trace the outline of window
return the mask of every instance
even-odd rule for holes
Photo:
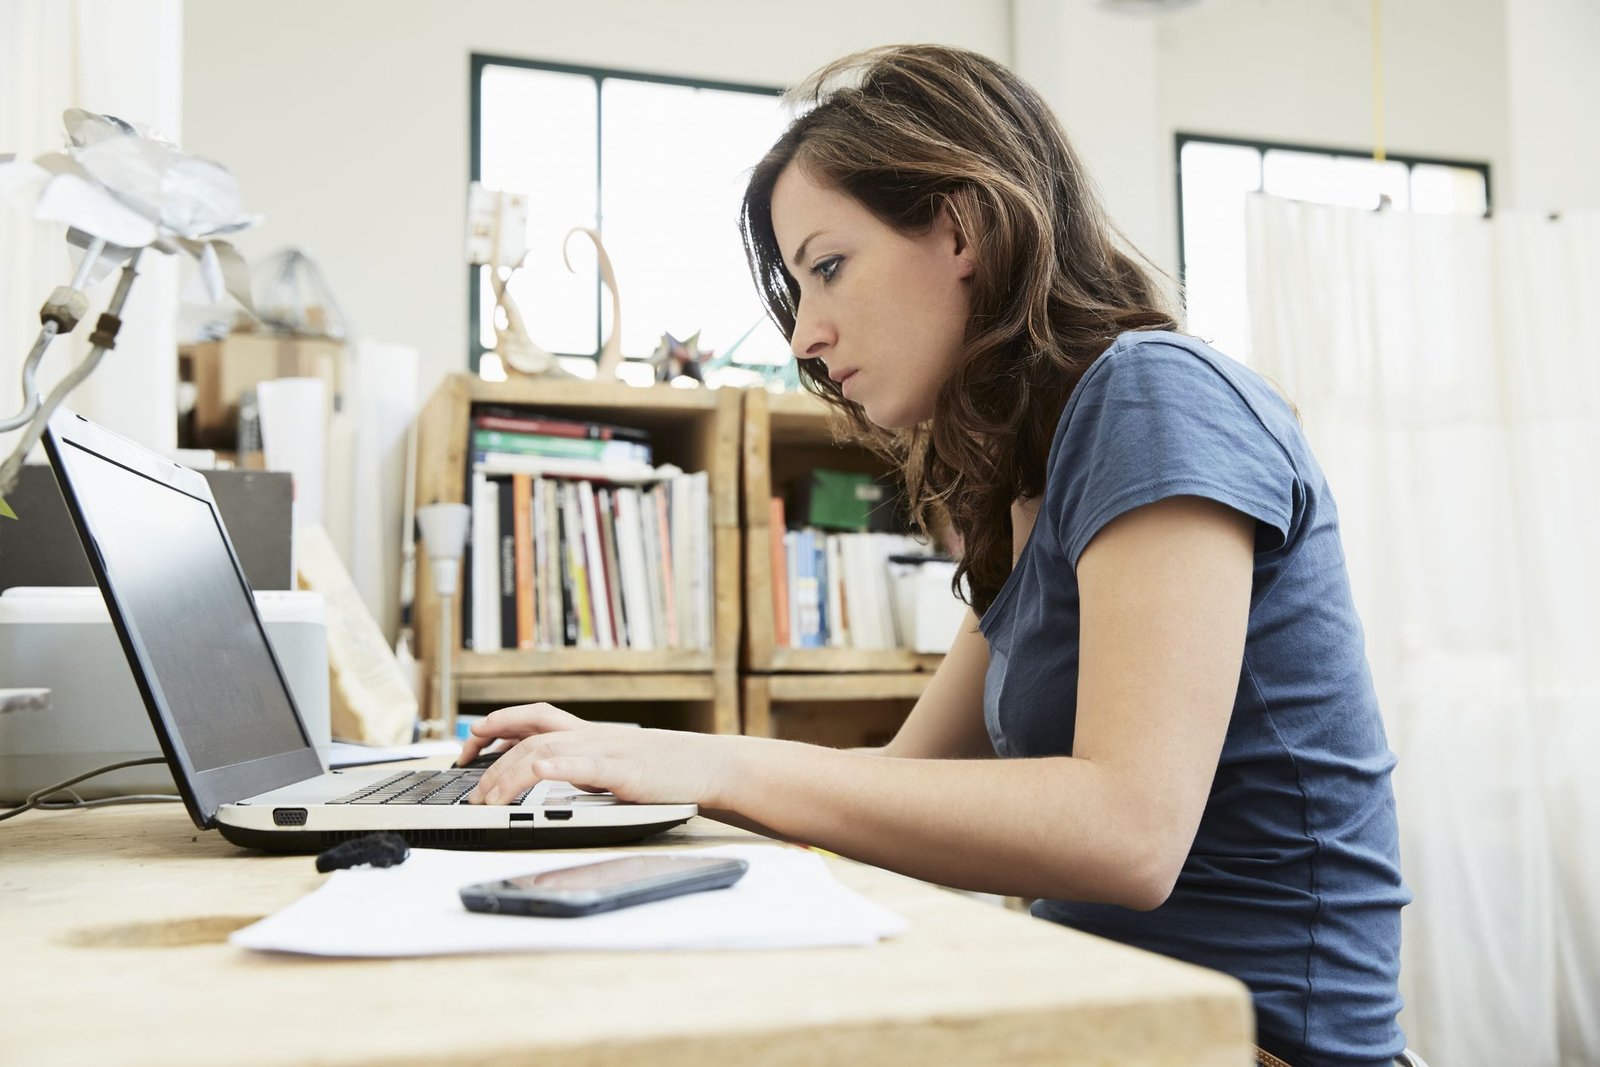
[[[747,174],[786,126],[778,89],[701,82],[475,55],[472,62],[472,177],[491,189],[529,194],[528,257],[508,286],[533,340],[576,373],[593,377],[595,356],[610,328],[611,304],[601,282],[593,245],[579,235],[569,242],[572,272],[563,261],[563,237],[576,225],[601,232],[622,297],[621,351],[628,357],[648,356],[664,331],[682,340],[699,330],[701,349],[723,354],[737,343],[739,363],[782,363],[790,357],[787,343],[766,317],[748,272],[737,227],[738,209]],[[474,370],[494,347],[496,309],[487,266],[469,269],[470,357]],[[483,372],[493,374],[492,357]]]
[[[1262,191],[1279,197],[1375,210],[1387,196],[1389,209],[1436,213],[1486,214],[1489,209],[1489,167],[1485,164],[1390,156],[1380,164],[1370,154],[1178,134],[1177,143],[1179,179],[1179,269],[1183,285],[1187,329],[1237,359],[1249,362],[1250,342],[1245,263],[1246,251],[1245,206],[1248,193]]]

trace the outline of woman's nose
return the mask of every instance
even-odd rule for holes
[[[791,350],[797,359],[817,358],[825,355],[833,343],[833,333],[830,327],[802,308],[797,315],[795,328],[791,338]]]

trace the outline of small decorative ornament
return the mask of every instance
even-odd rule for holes
[[[702,351],[699,346],[700,331],[696,332],[688,338],[680,341],[668,333],[663,333],[657,347],[647,361],[655,368],[655,378],[658,383],[671,383],[680,376],[705,385],[703,367],[713,359],[714,353],[708,350]]]

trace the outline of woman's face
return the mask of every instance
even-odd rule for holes
[[[774,185],[771,210],[775,235],[790,274],[798,280],[800,295],[791,347],[798,359],[821,359],[847,399],[862,407],[868,420],[883,428],[910,427],[932,416],[936,395],[958,366],[970,312],[969,281],[973,268],[972,257],[946,211],[941,211],[928,234],[908,237],[884,223],[848,194],[815,183],[792,162]]]

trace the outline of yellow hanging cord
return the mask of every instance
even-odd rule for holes
[[[1372,56],[1374,146],[1374,160],[1381,164],[1386,158],[1384,143],[1383,100],[1382,5],[1382,0],[1371,0]]]

